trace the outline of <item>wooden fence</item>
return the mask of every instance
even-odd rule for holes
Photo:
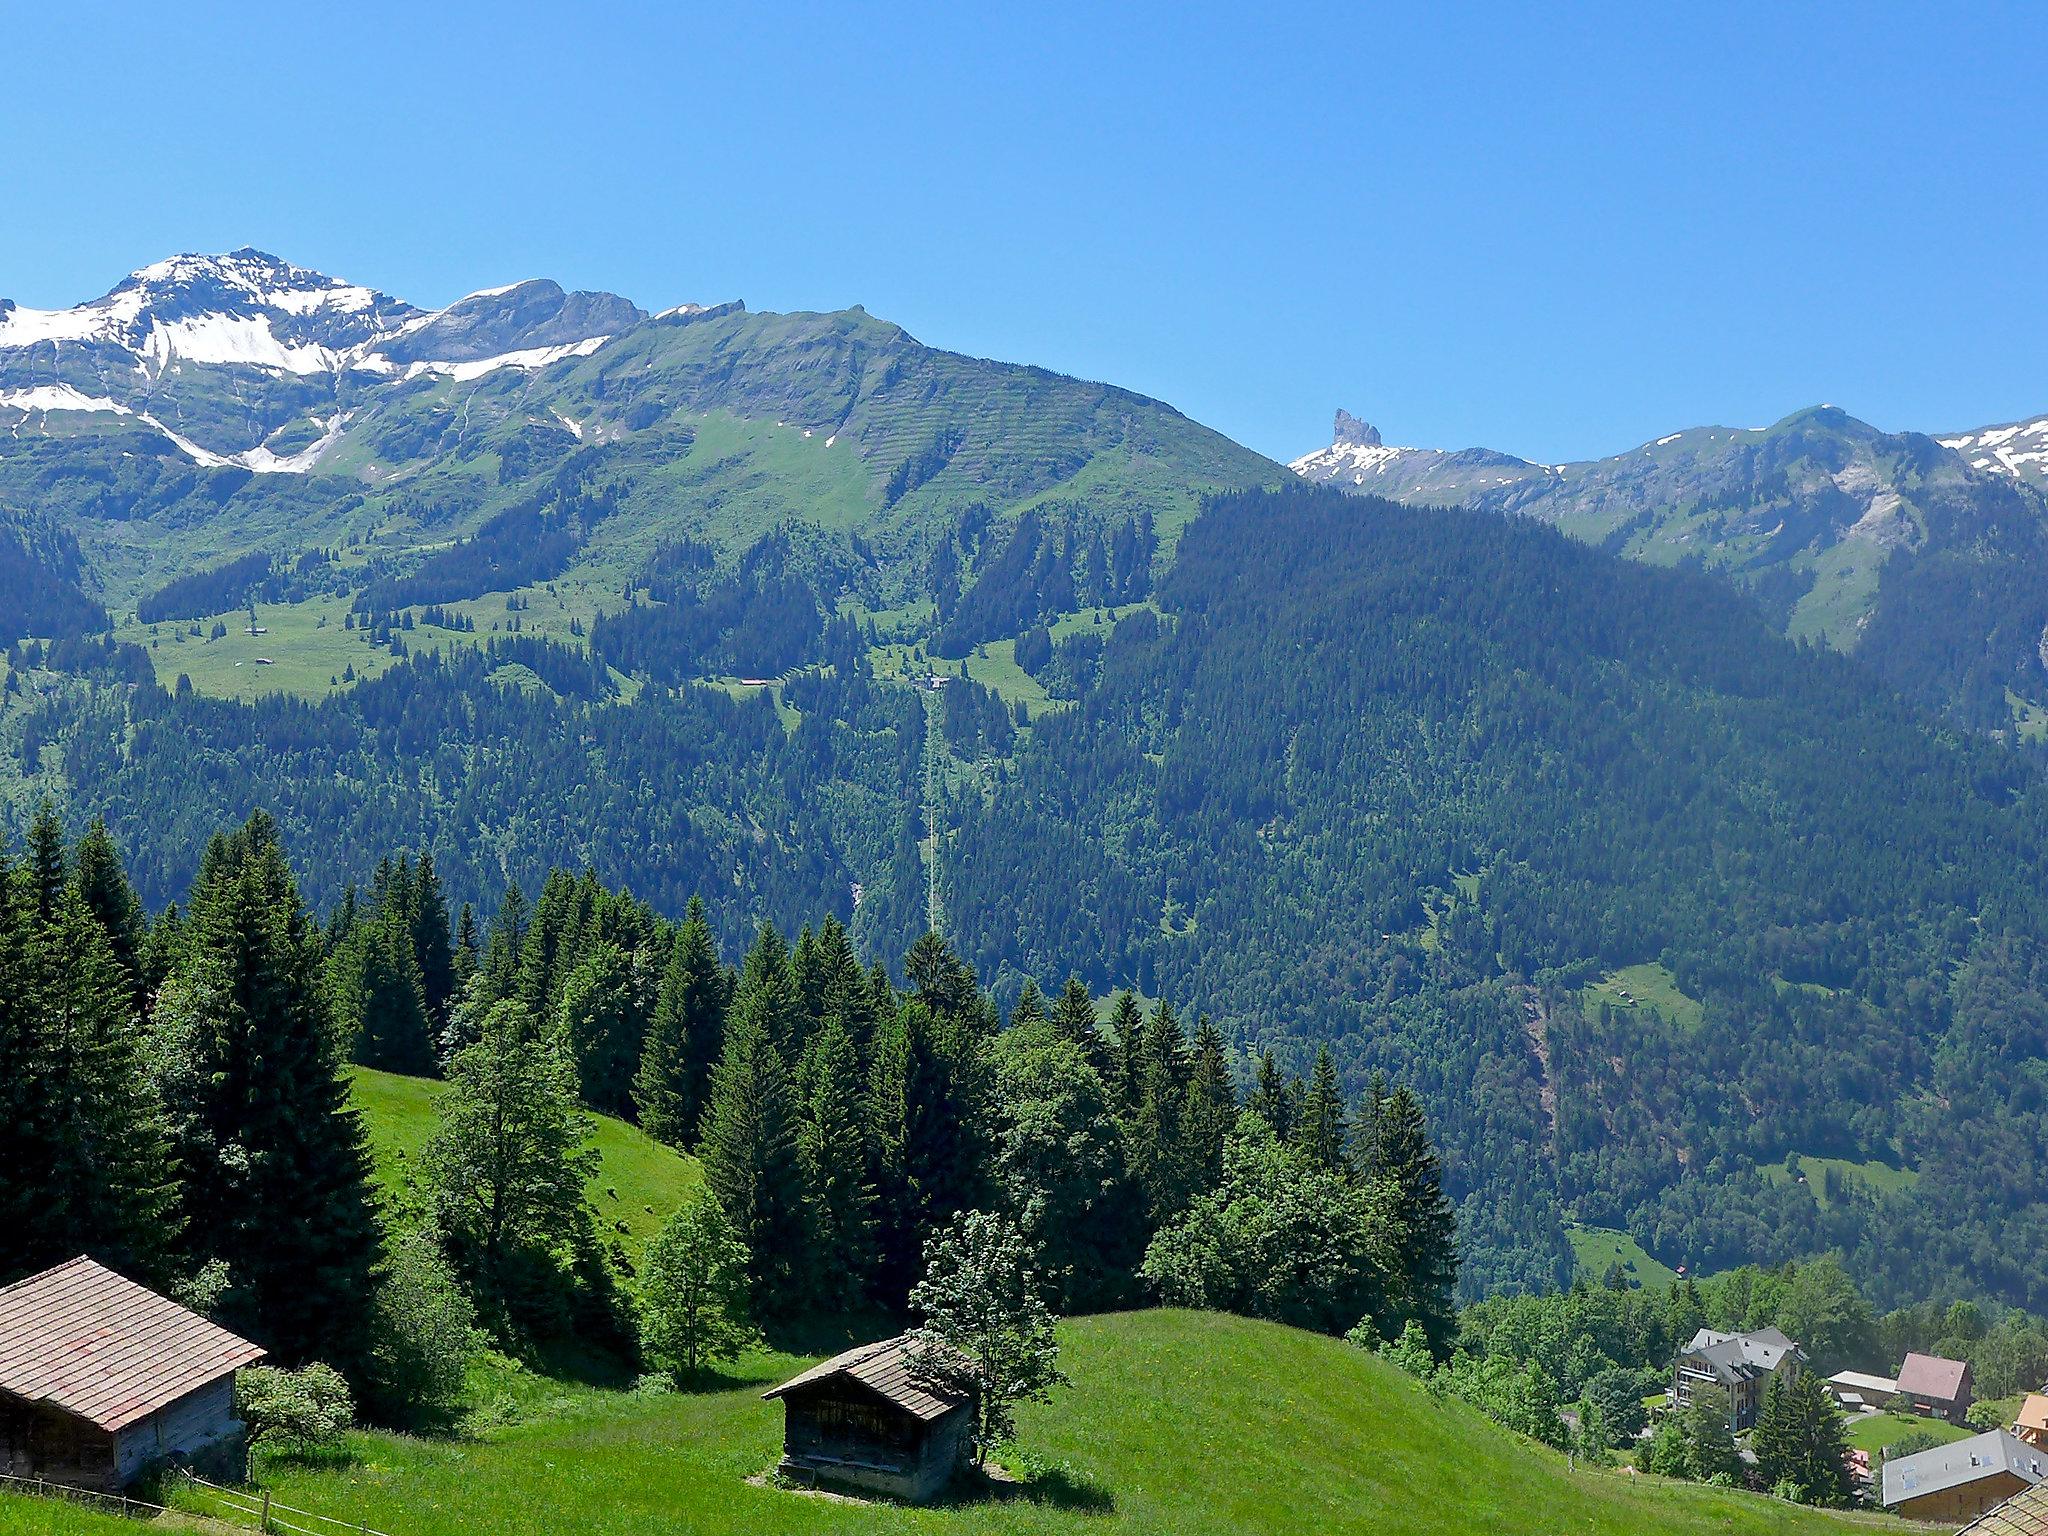
[[[180,1469],[181,1484],[201,1500],[213,1504],[217,1512],[200,1512],[156,1504],[119,1493],[109,1493],[41,1479],[0,1474],[0,1489],[101,1506],[125,1514],[172,1515],[226,1532],[286,1532],[296,1536],[390,1536],[362,1521],[347,1521],[275,1501],[268,1490],[233,1489],[219,1485]],[[222,1518],[230,1514],[240,1519]]]

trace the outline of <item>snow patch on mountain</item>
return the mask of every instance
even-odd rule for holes
[[[2036,419],[1936,438],[1942,445],[1960,453],[1974,468],[2007,474],[2016,478],[2038,481],[2048,476],[2048,416]]]
[[[459,382],[470,381],[506,367],[535,371],[568,359],[588,356],[612,339],[608,336],[596,336],[572,343],[546,347],[520,349],[484,358],[459,361],[424,360],[407,364],[403,376],[409,379],[424,374],[445,374]]]
[[[128,407],[106,398],[89,396],[69,385],[38,385],[24,389],[0,391],[0,407],[32,413],[61,412],[131,414]]]

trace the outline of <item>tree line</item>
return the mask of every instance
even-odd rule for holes
[[[1039,1299],[1061,1312],[1171,1300],[1395,1337],[1411,1323],[1449,1349],[1457,1235],[1418,1102],[1398,1086],[1348,1104],[1328,1057],[1303,1081],[1266,1058],[1240,1086],[1219,1030],[1121,993],[1102,1024],[1087,987],[1025,988],[1006,1013],[936,934],[912,945],[899,980],[858,958],[845,927],[829,918],[788,941],[771,923],[728,965],[701,902],[677,924],[587,874],[552,873],[531,901],[514,885],[486,924],[465,903],[451,916],[433,859],[400,855],[319,921],[302,900],[274,823],[262,813],[210,840],[185,900],[148,916],[103,825],[68,845],[48,808],[34,819],[25,853],[0,871],[0,1149],[8,1168],[0,1279],[86,1252],[159,1285],[264,1343],[281,1364],[326,1361],[394,1413],[460,1385],[447,1360],[475,1325],[516,1351],[570,1335],[630,1360],[673,1355],[673,1320],[653,1328],[650,1307],[703,1252],[736,1254],[734,1316],[768,1322],[907,1313],[941,1240],[1025,1253]],[[702,1160],[705,1192],[644,1257],[600,1236],[585,1191],[591,1111],[620,1115]],[[433,1132],[407,1178],[380,1195],[346,1073],[350,1062],[444,1078]],[[975,1211],[1001,1222],[1000,1231],[959,1227]]]

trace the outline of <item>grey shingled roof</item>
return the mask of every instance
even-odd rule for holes
[[[779,1399],[796,1390],[840,1375],[858,1382],[924,1422],[935,1420],[970,1400],[965,1396],[914,1379],[907,1356],[912,1337],[907,1334],[854,1348],[825,1361],[763,1394],[764,1398]]]
[[[82,1256],[0,1290],[0,1392],[59,1410],[116,1433],[189,1393],[264,1357],[265,1351],[162,1296]]]
[[[2048,1453],[2025,1444],[2005,1430],[1995,1430],[1884,1463],[1882,1503],[1888,1508],[1905,1501],[1970,1483],[2007,1471],[2034,1485],[2048,1477]]]
[[[1964,1374],[1968,1368],[1964,1362],[1920,1353],[1908,1353],[1905,1357],[1898,1376],[1898,1389],[1902,1393],[1944,1402],[1954,1402],[1961,1392]]]
[[[1803,1355],[1798,1346],[1778,1329],[1771,1327],[1747,1333],[1732,1333],[1700,1328],[1687,1348],[1686,1353],[1699,1355],[1715,1368],[1715,1373],[1721,1380],[1731,1383],[1773,1370],[1787,1354]]]

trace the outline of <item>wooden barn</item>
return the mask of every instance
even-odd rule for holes
[[[241,1425],[234,1415],[235,1371],[264,1357],[264,1350],[83,1256],[0,1290],[0,1473],[109,1492],[119,1491],[153,1463],[168,1459],[203,1460],[239,1452]]]
[[[972,1396],[938,1389],[915,1380],[907,1359],[908,1335],[855,1348],[826,1361],[764,1394],[785,1404],[785,1447],[778,1471],[801,1480],[838,1483],[912,1501],[928,1500],[946,1487],[968,1452],[974,1419]]]

